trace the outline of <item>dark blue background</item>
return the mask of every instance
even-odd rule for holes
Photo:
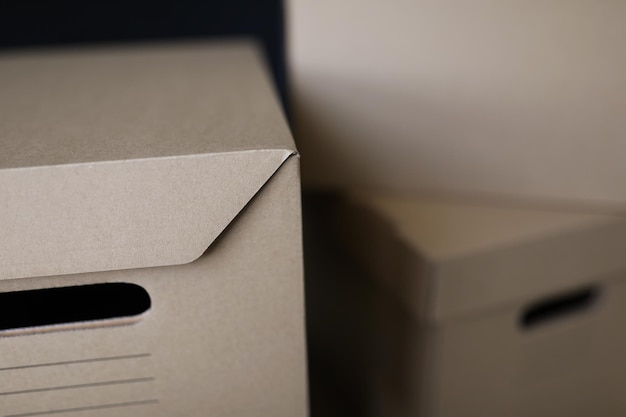
[[[47,46],[177,39],[193,39],[247,36],[255,38],[263,45],[278,89],[285,105],[287,96],[286,90],[287,80],[285,67],[283,2],[279,0],[222,0],[218,1],[196,0],[119,0],[98,1],[80,0],[55,0],[42,1],[13,0],[0,2],[0,49],[36,46]]]

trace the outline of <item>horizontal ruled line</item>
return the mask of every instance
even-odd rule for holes
[[[52,391],[76,389],[84,388],[105,386],[137,383],[154,381],[155,377],[145,377],[141,378],[137,378],[121,380],[105,381],[81,384],[47,387],[24,390],[5,392],[0,392],[0,396],[5,396],[22,394],[37,393]]]
[[[156,404],[160,401],[156,399],[130,402],[110,404],[104,404],[100,405],[83,407],[60,409],[18,414],[6,415],[3,417],[29,417],[50,415],[68,413],[86,411],[91,411],[107,409],[121,408],[137,406]]]
[[[73,360],[47,363],[33,364],[18,366],[0,368],[0,372],[5,371],[17,370],[33,368],[44,367],[61,366],[66,365],[99,362],[120,360],[135,359],[149,357],[152,355],[149,353],[138,354],[117,356],[107,357],[93,358]]]

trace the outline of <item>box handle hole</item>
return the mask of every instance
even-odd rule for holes
[[[130,323],[139,320],[140,316],[151,308],[151,298],[145,289],[138,285],[129,283],[101,283],[88,285],[60,287],[8,292],[0,293],[0,335],[19,334],[75,328],[107,326]]]
[[[528,330],[570,315],[582,313],[588,311],[596,303],[599,293],[599,289],[595,287],[588,287],[586,288],[577,290],[551,297],[532,304],[525,309],[521,317],[521,327]]]

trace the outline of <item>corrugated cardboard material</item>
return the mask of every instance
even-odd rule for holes
[[[131,325],[114,327],[105,323],[84,323],[83,330],[59,331],[65,327],[30,329],[17,336],[0,335],[0,416],[28,416],[58,414],[77,416],[248,416],[255,415],[294,416],[306,414],[306,390],[299,179],[299,163],[292,140],[256,50],[246,43],[218,43],[13,53],[0,57],[0,178],[0,288],[1,292],[111,282],[127,282],[142,286],[151,295],[152,307]]]
[[[626,36],[626,4],[619,1],[549,0],[538,3],[525,1],[473,0],[460,3],[425,0],[392,2],[349,0],[289,1],[289,55],[293,82],[292,95],[295,135],[304,158],[303,177],[306,185],[336,188],[379,188],[418,192],[432,190],[449,193],[479,194],[531,201],[536,199],[625,206],[626,198],[624,152],[626,92],[626,51],[622,41]]]
[[[345,235],[351,250],[380,288],[379,312],[384,323],[377,334],[380,345],[379,369],[371,369],[370,377],[379,396],[378,409],[382,416],[586,416],[590,415],[619,416],[626,412],[623,389],[626,383],[626,363],[622,353],[626,347],[626,333],[623,329],[626,263],[626,220],[617,216],[538,210],[508,206],[483,205],[475,202],[362,195],[353,197],[344,210]],[[532,325],[524,324],[524,318],[533,307],[587,289],[598,295],[584,308],[559,316],[555,313]]]

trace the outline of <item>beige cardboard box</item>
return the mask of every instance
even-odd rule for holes
[[[256,49],[243,42],[12,53],[0,57],[0,320],[0,417],[53,415],[92,416],[302,416],[307,415],[300,210],[299,163],[294,145]],[[50,317],[71,319],[45,323]]]
[[[361,195],[353,197],[343,210],[342,220],[349,247],[379,288],[377,308],[380,326],[372,325],[370,339],[379,346],[371,350],[370,389],[377,397],[372,408],[377,416],[479,417],[496,416],[620,416],[626,414],[626,334],[623,323],[626,312],[626,220],[616,216],[492,206],[471,202]]]

